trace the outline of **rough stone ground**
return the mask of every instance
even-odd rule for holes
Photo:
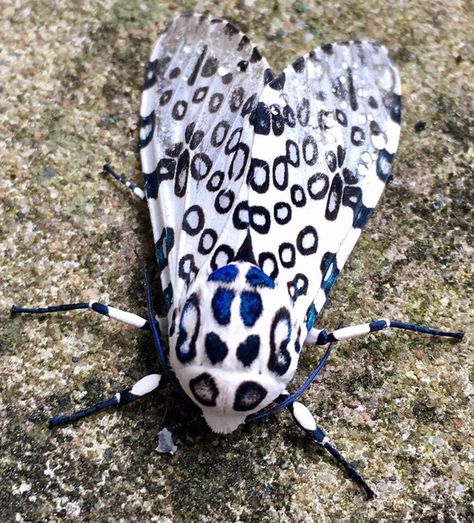
[[[37,305],[99,298],[106,303],[145,313],[142,276],[133,249],[151,260],[151,238],[146,208],[98,172],[105,159],[140,181],[136,125],[144,66],[156,35],[178,11],[194,8],[192,2],[130,1],[10,1],[0,3],[1,275],[1,394],[0,521],[399,521],[448,522],[473,520],[473,394],[470,337],[458,344],[440,339],[396,333],[341,343],[319,382],[305,399],[343,452],[358,464],[380,496],[369,504],[330,458],[311,445],[284,415],[225,437],[210,434],[203,422],[181,410],[170,392],[117,411],[105,413],[68,428],[49,431],[47,417],[89,404],[130,383],[154,367],[153,350],[147,335],[82,312],[44,317],[8,318],[11,303]],[[238,0],[223,2],[205,0],[198,5],[201,11],[227,17],[252,36],[277,69],[317,43],[353,38],[375,38],[390,48],[403,73],[404,125],[395,177],[337,286],[322,321],[328,328],[386,316],[468,331],[472,328],[472,88],[472,4],[458,0],[307,2]],[[159,430],[165,426],[173,432],[179,451],[172,457],[155,453]],[[308,348],[302,359],[299,383],[319,358],[319,353]]]

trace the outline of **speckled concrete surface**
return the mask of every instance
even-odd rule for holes
[[[13,1],[0,3],[0,33],[1,279],[1,400],[0,515],[2,521],[403,521],[473,521],[473,384],[469,381],[472,362],[469,332],[472,327],[472,100],[472,18],[467,1],[440,0],[433,2],[356,0],[348,2],[258,1],[199,2],[199,10],[227,17],[250,34],[277,68],[318,43],[353,37],[377,39],[390,48],[401,69],[405,105],[404,126],[395,177],[337,286],[322,321],[328,328],[386,316],[468,331],[468,339],[461,343],[397,333],[341,343],[318,383],[305,399],[337,444],[358,465],[380,496],[370,504],[327,456],[311,445],[284,415],[225,437],[209,434],[202,421],[181,411],[170,391],[130,407],[96,416],[72,427],[49,431],[47,417],[91,403],[130,383],[154,367],[153,350],[147,335],[82,312],[38,318],[8,318],[12,302],[33,305],[95,299],[144,314],[145,308],[142,277],[133,249],[151,261],[151,239],[146,208],[98,173],[105,159],[140,181],[136,128],[143,68],[155,36],[178,11],[193,8],[192,2],[81,1]],[[179,448],[174,457],[155,453],[160,429],[171,429]],[[319,353],[309,348],[303,357],[298,383],[317,361]]]

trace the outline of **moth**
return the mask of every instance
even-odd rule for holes
[[[167,383],[173,383],[201,412],[213,432],[228,433],[287,407],[299,427],[317,444],[325,448],[371,498],[375,494],[352,465],[335,449],[306,406],[297,401],[326,363],[334,342],[392,327],[460,339],[463,334],[382,319],[329,332],[315,327],[320,311],[389,180],[399,139],[401,115],[401,87],[399,73],[383,45],[367,41],[352,41],[323,45],[297,59],[277,75],[249,38],[225,20],[195,14],[178,16],[157,41],[146,69],[139,123],[139,144],[145,189],[132,184],[107,165],[104,170],[131,189],[136,196],[147,201],[163,295],[163,308],[155,314],[149,280],[146,272],[148,319],[94,301],[38,308],[13,307],[12,313],[43,313],[86,308],[151,332],[162,371],[147,376],[110,399],[75,413],[52,418],[51,426],[68,423],[111,406],[133,402]],[[292,394],[291,382],[304,344],[330,346],[302,387]]]

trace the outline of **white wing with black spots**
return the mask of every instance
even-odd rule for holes
[[[368,42],[348,42],[343,44],[325,45],[298,59],[264,88],[253,120],[255,133],[249,177],[249,207],[267,208],[268,223],[264,230],[252,227],[251,234],[256,258],[263,271],[287,286],[294,303],[293,319],[305,319],[308,330],[313,326],[330,290],[380,196],[388,179],[398,142],[400,127],[400,80],[396,69],[383,46]]]
[[[231,432],[250,415],[274,401],[286,388],[296,369],[302,344],[381,193],[388,178],[398,141],[400,114],[400,80],[384,48],[367,42],[326,45],[300,58],[276,78],[251,42],[228,22],[200,16],[178,17],[155,46],[147,73],[141,111],[141,147],[146,189],[169,323],[170,365],[183,389],[201,409],[210,427],[217,432]]]
[[[156,255],[161,273],[166,312],[170,309],[171,303],[179,298],[205,262],[214,256],[222,262],[231,257],[231,246],[225,246],[216,253],[229,218],[237,205],[241,187],[245,184],[254,131],[248,124],[249,117],[271,73],[266,62],[249,39],[228,22],[199,15],[177,17],[155,45],[146,73],[140,115],[140,142],[142,165],[156,248]],[[245,237],[245,232],[241,230],[236,233]],[[231,241],[238,242],[235,235]]]

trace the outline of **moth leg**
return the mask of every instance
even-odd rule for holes
[[[135,184],[126,180],[126,178],[121,175],[117,174],[109,164],[104,164],[103,170],[105,173],[110,175],[131,190],[134,195],[141,200],[145,200],[146,196],[144,190],[139,187]]]
[[[138,381],[130,388],[124,389],[108,399],[74,413],[51,418],[49,421],[49,428],[59,425],[68,424],[95,413],[114,406],[129,404],[149,394],[154,391],[160,386],[161,378],[161,374],[151,374],[142,378]]]
[[[15,305],[12,306],[11,313],[13,315],[22,313],[41,314],[74,310],[86,309],[91,310],[134,327],[146,330],[150,330],[149,322],[145,319],[133,313],[125,311],[93,301],[89,302],[84,302],[69,304],[65,304],[40,308],[25,308]]]
[[[306,406],[299,402],[293,402],[287,408],[291,413],[294,420],[299,427],[303,429],[313,442],[327,450],[340,465],[344,468],[347,473],[365,492],[368,499],[372,499],[377,496],[374,491],[367,484],[353,465],[346,460],[337,449],[336,447],[332,445],[322,429],[317,425],[313,416]]]
[[[419,325],[407,323],[386,319],[379,319],[372,322],[358,325],[341,328],[329,333],[324,329],[320,330],[313,328],[308,332],[305,342],[311,344],[323,345],[330,342],[339,341],[367,334],[389,328],[395,328],[413,331],[418,333],[434,335],[454,338],[460,340],[464,338],[464,333],[460,332],[450,332],[431,328]]]

